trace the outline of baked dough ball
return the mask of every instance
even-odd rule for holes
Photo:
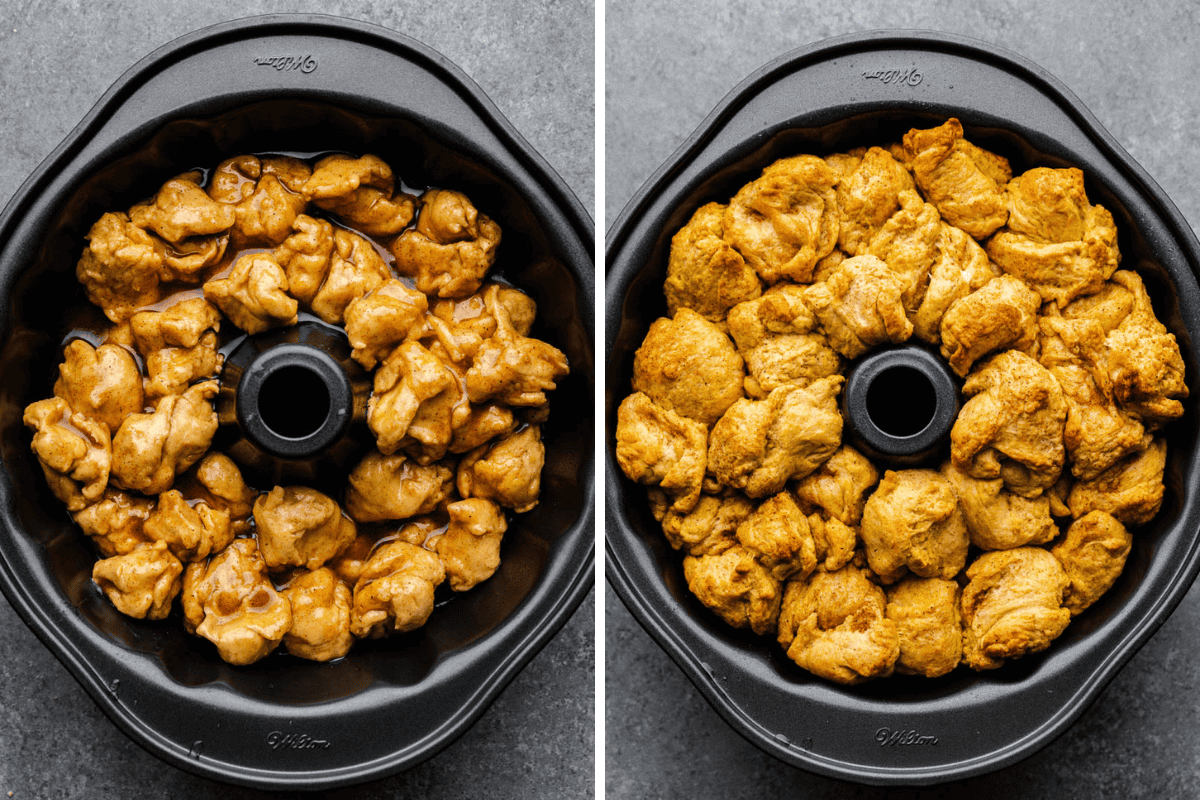
[[[762,292],[762,283],[754,270],[723,237],[726,206],[710,202],[697,210],[687,224],[673,236],[664,287],[669,317],[674,317],[681,308],[690,308],[716,324],[722,322],[731,308],[740,303],[755,299]]]
[[[763,399],[774,389],[789,383],[805,385],[818,379],[841,373],[842,360],[829,346],[824,335],[819,331],[817,320],[805,301],[803,287],[790,283],[776,285],[756,299],[740,303],[728,312],[727,325],[739,353],[744,359],[747,375],[743,383],[746,395],[755,399]]]
[[[654,322],[634,357],[633,390],[642,392],[662,407],[711,427],[732,404],[743,396],[743,360],[728,337],[719,328],[691,309],[681,308],[673,319],[661,318]]]
[[[695,556],[686,556],[683,561],[683,571],[689,589],[698,600],[732,626],[736,628],[748,628],[759,635],[773,631],[777,623],[782,595],[782,586],[756,558],[754,553],[739,545],[734,545],[720,554]]]
[[[892,675],[900,651],[897,624],[886,617],[886,598],[883,590],[869,579],[867,571],[851,564],[832,572],[818,570],[807,578],[788,582],[779,616],[778,641],[796,664],[818,676],[840,684],[857,684],[869,679]]]
[[[930,268],[928,284],[919,306],[909,317],[913,324],[915,337],[930,344],[940,344],[942,323],[948,310],[958,300],[978,290],[1000,274],[999,270],[988,258],[985,251],[969,234],[954,226],[943,223],[939,226],[933,262]]]
[[[702,495],[693,509],[685,513],[672,510],[670,498],[662,490],[650,489],[649,494],[652,513],[662,526],[664,534],[673,548],[694,556],[719,554],[737,543],[737,529],[755,510],[756,504],[738,492],[726,492],[719,495]]]
[[[904,278],[891,270],[886,263],[871,254],[845,259],[823,280],[806,288],[804,292],[805,300],[816,316],[831,348],[846,358],[855,359],[877,345],[905,342],[911,335],[913,328],[906,315],[902,297],[905,287]]]
[[[989,280],[984,286],[954,302],[943,316],[940,330],[941,354],[960,377],[966,377],[974,363],[991,353],[1011,350],[1028,351],[1037,340],[1040,297],[1019,279],[1005,275]]]
[[[839,228],[838,247],[850,256],[865,255],[872,238],[900,207],[900,193],[914,188],[912,175],[888,150],[873,146],[866,150],[851,170],[838,181],[836,192],[840,223]]]
[[[895,668],[897,673],[938,677],[951,671],[961,662],[963,643],[960,602],[961,588],[952,580],[908,576],[886,590],[887,598],[886,617],[896,623],[900,650]]]
[[[1156,516],[1162,504],[1165,492],[1163,477],[1166,465],[1167,445],[1165,439],[1156,439],[1145,450],[1127,457],[1091,480],[1074,482],[1066,500],[1072,515],[1077,519],[1092,511],[1106,511],[1129,528],[1145,525]]]
[[[1048,492],[1036,498],[1026,498],[1006,490],[1002,478],[977,479],[949,461],[941,466],[941,473],[953,488],[973,545],[984,550],[1001,550],[1027,545],[1040,545],[1048,543],[1058,535],[1058,529],[1051,515],[1051,500]]]
[[[1061,563],[1070,582],[1065,592],[1063,604],[1074,617],[1090,606],[1112,586],[1122,572],[1133,541],[1131,533],[1118,521],[1105,511],[1092,511],[1072,523],[1062,540],[1052,548],[1051,552]]]
[[[658,406],[644,393],[638,392],[627,397],[618,408],[616,458],[626,476],[639,483],[658,487],[672,499],[671,511],[687,514],[699,500],[705,473],[708,438],[708,432],[703,424]]]
[[[940,126],[929,129],[912,129],[902,139],[906,163],[911,169],[916,183],[928,201],[934,205],[946,222],[963,230],[978,240],[983,240],[1003,225],[1009,216],[1004,188],[1012,176],[1008,160],[981,148],[963,138],[963,129],[959,120],[952,118]]]
[[[917,192],[910,189],[899,193],[900,208],[892,214],[871,238],[867,252],[885,262],[890,270],[901,278],[901,300],[906,313],[912,315],[919,307],[929,284],[929,274],[937,254],[937,244],[943,224],[935,207],[921,199]]]
[[[807,514],[819,508],[829,516],[847,525],[859,525],[867,494],[879,481],[879,472],[870,460],[849,445],[844,444],[812,473],[798,482],[795,488],[796,498]]]
[[[870,567],[884,583],[893,583],[910,571],[922,577],[953,578],[966,564],[969,536],[951,483],[936,471],[925,469],[910,469],[899,471],[886,471],[876,490],[866,502],[862,517],[861,535]]]

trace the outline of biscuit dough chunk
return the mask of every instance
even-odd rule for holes
[[[151,200],[135,205],[130,209],[129,216],[134,225],[153,232],[168,242],[177,244],[191,238],[223,234],[229,231],[236,219],[236,213],[232,207],[214,200],[199,186],[203,175],[199,172],[188,172],[165,183]]]
[[[434,301],[425,316],[422,327],[414,327],[409,334],[409,338],[419,339],[442,357],[466,368],[471,366],[485,340],[492,338],[500,328],[499,313],[505,315],[505,336],[512,338],[512,332],[521,337],[528,337],[536,317],[537,305],[533,299],[518,290],[491,282],[469,297],[457,300],[445,299]]]
[[[464,298],[479,289],[487,272],[494,263],[501,238],[500,226],[477,209],[466,196],[459,192],[440,189],[430,189],[421,197],[421,209],[415,226],[399,235],[390,247],[400,274],[414,279],[416,288],[428,295],[444,298]]]
[[[346,511],[354,521],[361,523],[404,519],[433,511],[453,490],[454,471],[440,462],[424,466],[401,453],[385,455],[376,451],[367,454],[351,472],[345,498]]]
[[[64,360],[59,367],[59,377],[54,387],[54,394],[65,400],[74,412],[91,418],[106,425],[110,431],[116,430],[130,413],[142,412],[144,402],[141,373],[131,351],[114,344],[101,344],[98,348],[79,338],[70,342],[64,350]]]
[[[304,307],[310,307],[328,274],[334,248],[333,227],[328,221],[314,218],[305,214],[298,214],[292,224],[291,232],[270,254],[284,271],[288,286],[288,293]]]
[[[56,397],[31,403],[24,411],[23,423],[34,431],[31,447],[39,462],[51,491],[72,512],[80,511],[103,497],[113,466],[113,449],[107,426],[82,414],[74,413],[64,399]]]
[[[469,498],[446,505],[450,520],[445,532],[429,539],[427,546],[436,552],[442,562],[450,588],[456,592],[466,591],[491,577],[500,565],[500,547],[507,525],[503,510],[495,503],[482,498]]]
[[[390,279],[374,290],[349,304],[344,313],[345,330],[353,351],[352,358],[368,370],[373,369],[413,332],[420,329],[424,322],[428,306],[427,296],[410,288],[400,280]]]
[[[726,492],[719,495],[702,495],[693,509],[685,513],[672,510],[670,498],[659,489],[650,489],[649,493],[652,513],[662,526],[664,534],[673,548],[694,556],[719,554],[737,543],[736,533],[738,528],[755,510],[755,504],[743,495],[736,492]]]
[[[1038,294],[1027,287],[1021,280],[1009,275],[1003,275],[987,282],[984,286],[954,302],[945,313],[940,328],[941,354],[960,377],[965,377],[975,363],[990,353],[1013,349],[1021,351],[1028,351],[1036,341],[1038,332],[1038,313],[1041,303]]]
[[[545,448],[541,440],[540,426],[530,425],[466,454],[458,464],[456,481],[459,493],[465,498],[484,498],[520,514],[529,511],[537,505],[540,491],[540,477],[545,459]]]
[[[433,611],[435,588],[445,580],[445,571],[442,562],[436,554],[417,545],[401,541],[395,541],[380,546],[374,551],[364,567],[354,589],[350,633],[361,638],[379,638],[395,632],[407,632],[417,629],[427,622]]]
[[[1065,593],[1063,604],[1074,617],[1090,606],[1112,586],[1122,572],[1133,541],[1131,533],[1114,517],[1103,511],[1092,511],[1077,520],[1069,527],[1063,540],[1052,548],[1051,552],[1061,563],[1070,581]]]
[[[708,444],[708,469],[719,483],[742,490],[753,499],[780,492],[788,480],[804,478],[829,458],[841,444],[842,422],[837,400],[844,379],[840,375],[820,379],[805,387],[786,385],[776,389],[763,401],[739,399],[713,427]]]
[[[1043,545],[1057,537],[1059,531],[1052,517],[1049,492],[1039,497],[1030,499],[1005,490],[1003,479],[977,479],[947,460],[942,466],[940,472],[950,483],[955,491],[972,544],[984,550],[999,550],[1028,545]]]
[[[886,617],[896,623],[900,650],[895,669],[897,673],[937,677],[951,672],[961,661],[963,645],[960,602],[961,590],[955,581],[936,578],[924,578],[909,576],[887,589]]]
[[[786,279],[801,283],[809,283],[818,261],[832,252],[837,243],[840,227],[834,172],[824,160],[809,154],[778,160],[766,168],[758,179],[742,187],[730,202],[725,212],[724,223],[725,238],[766,283],[771,284]]]
[[[131,553],[138,545],[150,541],[143,531],[144,524],[156,507],[155,500],[109,487],[105,491],[102,499],[74,513],[72,518],[93,543],[103,558]]]
[[[1077,520],[1092,511],[1106,511],[1127,527],[1135,527],[1146,524],[1156,516],[1162,504],[1165,492],[1163,480],[1166,462],[1167,445],[1164,439],[1156,438],[1145,450],[1125,458],[1091,480],[1074,482],[1066,501],[1072,514]]]
[[[218,382],[212,380],[193,385],[180,395],[169,395],[163,398],[153,413],[132,414],[127,418],[112,440],[112,480],[116,486],[149,494],[158,494],[171,488],[176,476],[197,462],[207,451],[218,428],[217,416],[211,404],[219,389]]]
[[[951,579],[965,566],[970,542],[965,522],[953,486],[938,472],[926,469],[909,469],[900,471],[886,471],[876,490],[865,503],[860,531],[869,565],[884,584],[894,583],[910,571],[922,577]]]
[[[840,223],[838,245],[849,256],[865,255],[873,237],[901,207],[901,192],[910,191],[915,187],[911,174],[888,150],[873,146],[868,149],[850,172],[838,181],[836,192]]]
[[[778,640],[793,662],[815,675],[843,685],[851,685],[892,674],[901,650],[897,624],[886,617],[886,597],[884,591],[870,580],[867,571],[851,564],[834,571],[818,570],[805,579],[791,581],[786,585],[778,627]]]
[[[803,288],[797,285],[780,283],[771,288],[756,299],[739,304],[729,311],[727,322],[729,331],[744,362],[747,374],[742,384],[746,394],[755,399],[763,399],[774,389],[789,383],[807,384],[817,379],[840,373],[842,359],[829,346],[824,336],[817,329],[817,320],[805,302]]]
[[[293,325],[297,322],[298,302],[288,294],[289,284],[282,268],[269,254],[255,253],[238,259],[228,277],[211,280],[203,285],[205,298],[220,308],[233,324],[247,333],[256,334],[273,327]]]
[[[988,258],[983,248],[965,232],[951,225],[941,224],[939,230],[933,262],[930,268],[928,285],[918,308],[910,314],[915,337],[931,344],[940,344],[942,323],[949,309],[959,300],[978,290],[1001,273]]]
[[[752,554],[774,579],[783,581],[795,576],[807,576],[816,568],[818,559],[815,542],[806,517],[788,492],[780,492],[763,501],[748,518],[737,528],[736,537],[739,544]]]
[[[905,342],[912,335],[913,327],[906,315],[902,297],[906,285],[903,277],[890,269],[886,263],[871,254],[847,259],[838,265],[822,282],[813,284],[804,290],[805,299],[817,318],[831,348],[847,358],[856,358],[876,345]]]
[[[338,503],[323,493],[306,486],[275,486],[271,491],[258,497],[254,504],[253,512],[260,552],[268,568],[274,570],[281,567],[294,566],[315,570],[342,551],[356,536],[356,527],[353,521],[344,515]]]
[[[1007,660],[1043,650],[1065,630],[1071,618],[1071,611],[1063,606],[1063,598],[1070,581],[1057,559],[1047,550],[1035,547],[1021,547],[984,553],[966,571],[968,583],[963,589],[961,601],[964,630],[963,663],[975,670],[996,669]]]
[[[290,581],[281,592],[290,604],[293,620],[291,628],[284,637],[283,643],[288,652],[299,657],[316,661],[328,661],[343,657],[348,653],[354,641],[350,628],[352,597],[351,589],[330,569],[323,567],[305,572]]]
[[[901,299],[906,312],[911,315],[919,308],[928,287],[931,269],[937,254],[937,247],[943,224],[936,208],[922,200],[916,191],[906,190],[899,194],[900,207],[871,238],[867,252],[885,262],[890,270],[902,279]]]
[[[87,244],[77,264],[76,277],[85,288],[89,301],[101,308],[110,321],[122,323],[141,307],[153,304],[160,299],[160,273],[163,267],[163,245],[153,236],[131,222],[127,214],[112,212],[103,214],[86,235]]]
[[[935,206],[945,221],[963,230],[977,240],[983,240],[1007,222],[1008,212],[1004,188],[1013,175],[1007,159],[976,146],[964,138],[964,132],[960,120],[952,118],[937,128],[910,130],[902,139],[904,155],[915,181],[927,200]]]
[[[976,478],[987,479],[1002,477],[1008,490],[1027,498],[1037,497],[1057,481],[1065,461],[1063,430],[1066,418],[1066,404],[1061,387],[1048,370],[1026,353],[1008,350],[990,358],[969,375],[962,389],[963,395],[970,398],[963,406],[951,431],[951,454],[954,464]]]
[[[734,628],[748,628],[759,635],[773,631],[777,623],[782,595],[782,585],[756,559],[753,553],[738,544],[719,554],[695,556],[690,555],[683,558],[683,572],[689,589],[698,600]]]
[[[859,525],[867,494],[879,482],[879,472],[870,460],[849,445],[843,445],[812,473],[798,482],[795,488],[796,497],[802,509],[811,514],[818,509],[846,525]]]
[[[1008,182],[1006,190],[1010,213],[1007,227],[997,232],[987,244],[988,255],[1005,272],[1022,279],[1047,302],[1052,302],[1061,308],[1077,297],[1097,292],[1112,275],[1120,262],[1115,223],[1107,209],[1089,204],[1084,189],[1082,172],[1075,168],[1060,169],[1034,168]]]
[[[220,330],[221,315],[217,307],[202,297],[190,297],[173,304],[162,310],[149,310],[136,313],[129,320],[136,348],[144,356],[167,347],[193,348],[201,344],[205,333]]]
[[[626,476],[641,484],[659,487],[672,500],[671,511],[688,514],[699,501],[707,463],[708,432],[703,424],[656,405],[645,393],[637,392],[624,399],[618,409],[616,436],[616,459]]]
[[[93,566],[92,579],[119,612],[140,619],[162,620],[170,613],[173,601],[182,589],[183,566],[163,542],[138,544],[132,551],[99,560]]]
[[[228,511],[202,502],[190,504],[179,490],[171,489],[160,494],[155,509],[144,522],[143,532],[150,540],[166,544],[173,555],[182,562],[192,562],[202,560],[228,546],[235,538]]]
[[[337,154],[322,159],[315,164],[311,176],[305,184],[304,193],[319,207],[333,213],[354,227],[371,236],[388,236],[397,234],[409,225],[414,214],[415,202],[410,195],[395,192],[395,177],[390,167],[379,157],[369,154],[358,158]]]
[[[456,415],[468,413],[459,377],[439,359],[418,342],[410,341],[399,345],[376,370],[372,393],[368,403],[367,425],[375,436],[378,449],[385,454],[391,454],[414,440],[426,446],[440,448],[439,456],[449,446]]]
[[[177,487],[190,502],[200,502],[216,509],[222,509],[228,513],[232,530],[239,535],[249,532],[251,524],[253,505],[259,493],[246,484],[236,463],[223,453],[210,451],[177,482]]]
[[[689,222],[672,237],[664,290],[669,316],[674,317],[680,308],[690,308],[712,322],[720,324],[735,305],[758,298],[762,291],[762,283],[755,271],[724,238],[724,219],[726,206],[716,203],[709,203],[696,210]]]
[[[333,232],[334,247],[329,259],[329,270],[323,282],[311,301],[311,310],[327,323],[340,325],[344,323],[344,312],[352,302],[375,290],[393,277],[387,264],[369,241],[355,233],[339,228]]]
[[[187,630],[213,642],[222,660],[235,665],[246,665],[256,662],[274,650],[292,626],[292,611],[288,599],[275,589],[266,574],[266,566],[253,538],[237,539],[222,551],[206,560],[192,563],[186,568],[181,596]]]
[[[307,201],[303,191],[312,170],[303,162],[292,157],[259,158],[249,154],[225,160],[215,170],[207,193],[215,200],[232,206],[236,215],[231,234],[241,243],[274,246],[288,238],[297,218],[305,209]]]
[[[502,292],[498,285],[492,283],[483,294],[484,306],[496,325],[494,334],[482,340],[465,376],[466,389],[471,403],[481,404],[494,400],[511,406],[528,407],[543,406],[547,401],[546,392],[557,388],[557,381],[569,374],[569,365],[566,355],[549,343],[526,335],[533,316],[524,317],[513,311],[531,310],[529,304],[512,295]]]
[[[718,327],[690,309],[682,307],[673,319],[661,317],[652,324],[642,344],[635,353],[632,384],[635,391],[643,392],[660,406],[709,426],[713,425],[732,404],[743,396],[743,360],[730,339]]]

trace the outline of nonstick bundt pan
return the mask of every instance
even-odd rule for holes
[[[20,189],[0,217],[0,455],[0,585],[12,606],[122,731],[164,761],[206,777],[262,788],[322,789],[378,778],[408,768],[438,752],[466,730],[577,608],[592,584],[594,553],[593,365],[594,293],[593,222],[574,195],[468,77],[444,57],[416,41],[379,27],[327,17],[283,15],[233,21],[186,35],[142,59],[120,79]],[[444,186],[460,190],[503,227],[503,240],[494,272],[535,298],[540,312],[533,332],[568,354],[571,371],[552,394],[540,502],[535,510],[513,519],[502,544],[502,565],[492,579],[461,595],[442,598],[428,624],[414,633],[358,642],[347,658],[318,664],[276,652],[248,668],[225,665],[208,642],[186,634],[177,613],[162,622],[139,621],[118,614],[89,580],[94,552],[45,484],[21,419],[24,405],[49,395],[74,310],[87,304],[73,273],[89,226],[106,211],[127,208],[176,174],[243,153],[325,153],[374,153],[392,165],[407,187]],[[331,374],[329,387],[341,386],[336,354],[324,359],[311,352],[310,378]],[[331,446],[346,439],[341,428],[324,432]]]
[[[1036,65],[992,45],[932,32],[877,32],[840,37],[799,49],[768,64],[736,87],[628,203],[606,242],[606,549],[608,578],[632,613],[730,725],[756,746],[792,765],[829,776],[871,784],[928,784],[985,773],[1029,756],[1071,725],[1180,602],[1200,569],[1197,535],[1200,523],[1196,340],[1200,337],[1200,245],[1172,202],[1063,85]],[[671,236],[707,201],[725,202],[776,158],[803,153],[824,154],[897,141],[911,127],[933,127],[953,116],[962,120],[967,138],[1010,159],[1016,174],[1035,166],[1079,166],[1085,173],[1088,198],[1113,212],[1119,229],[1123,268],[1137,268],[1145,278],[1156,312],[1178,339],[1193,390],[1184,417],[1165,430],[1170,451],[1163,508],[1152,523],[1136,531],[1133,551],[1117,584],[1045,651],[981,674],[962,667],[939,679],[894,677],[847,688],[822,681],[793,665],[773,637],[758,637],[732,629],[689,595],[680,564],[650,512],[644,489],[625,478],[615,460],[615,408],[630,391],[633,356],[653,319],[666,314],[662,290]]]

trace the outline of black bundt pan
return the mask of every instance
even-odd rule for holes
[[[528,661],[558,631],[592,585],[594,556],[593,222],[574,195],[468,77],[444,57],[414,40],[379,27],[330,17],[289,15],[247,19],[204,29],[168,44],[130,69],[19,190],[0,217],[0,455],[0,585],[11,604],[123,732],[163,760],[199,775],[250,786],[319,789],[378,778],[412,766],[438,752],[468,728]],[[359,643],[349,656],[335,663],[312,664],[279,652],[248,668],[226,666],[207,642],[186,634],[177,615],[159,623],[131,620],[115,612],[89,581],[93,552],[45,485],[21,420],[24,405],[50,394],[69,308],[86,302],[73,275],[85,233],[103,211],[126,208],[174,174],[243,152],[318,151],[376,152],[411,186],[441,185],[463,190],[503,228],[497,271],[539,301],[538,334],[567,353],[572,372],[553,394],[540,505],[513,521],[503,543],[503,564],[492,580],[436,609],[429,623],[415,634]]]
[[[842,37],[805,47],[770,63],[740,84],[635,195],[609,233],[606,263],[606,575],[631,611],[727,722],[752,743],[787,763],[825,775],[872,784],[929,784],[988,772],[1027,757],[1067,728],[1176,607],[1200,570],[1197,536],[1200,523],[1196,342],[1200,336],[1200,245],[1171,201],[1064,86],[1036,65],[988,44],[937,32],[877,32]],[[935,126],[951,115],[961,119],[971,141],[1009,157],[1016,173],[1037,165],[1082,167],[1089,197],[1115,213],[1124,267],[1142,270],[1158,314],[1178,338],[1194,389],[1184,418],[1168,428],[1170,450],[1164,507],[1152,524],[1138,530],[1124,575],[1102,600],[1074,622],[1049,650],[982,674],[962,668],[938,680],[898,677],[845,688],[813,678],[790,662],[773,638],[747,635],[727,626],[688,595],[677,553],[670,549],[648,509],[644,491],[623,476],[614,457],[615,409],[629,391],[633,356],[652,320],[666,312],[662,292],[670,237],[702,203],[727,200],[774,158],[800,153],[826,154],[860,145],[895,141],[912,126]]]

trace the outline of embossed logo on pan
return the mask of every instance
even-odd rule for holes
[[[938,737],[921,734],[914,730],[894,730],[884,727],[877,730],[874,737],[875,741],[883,746],[938,745]]]
[[[923,81],[923,74],[915,66],[905,69],[883,69],[861,72],[862,78],[866,80],[877,80],[885,84],[891,84],[917,86]]]
[[[329,749],[331,744],[328,740],[315,738],[307,734],[286,734],[280,731],[273,731],[266,737],[266,743],[271,750],[276,751],[283,749],[303,750],[320,749]]]
[[[270,56],[261,56],[254,59],[255,65],[272,67],[278,71],[291,70],[297,70],[306,74],[314,72],[319,66],[317,59],[311,54],[304,55]]]

